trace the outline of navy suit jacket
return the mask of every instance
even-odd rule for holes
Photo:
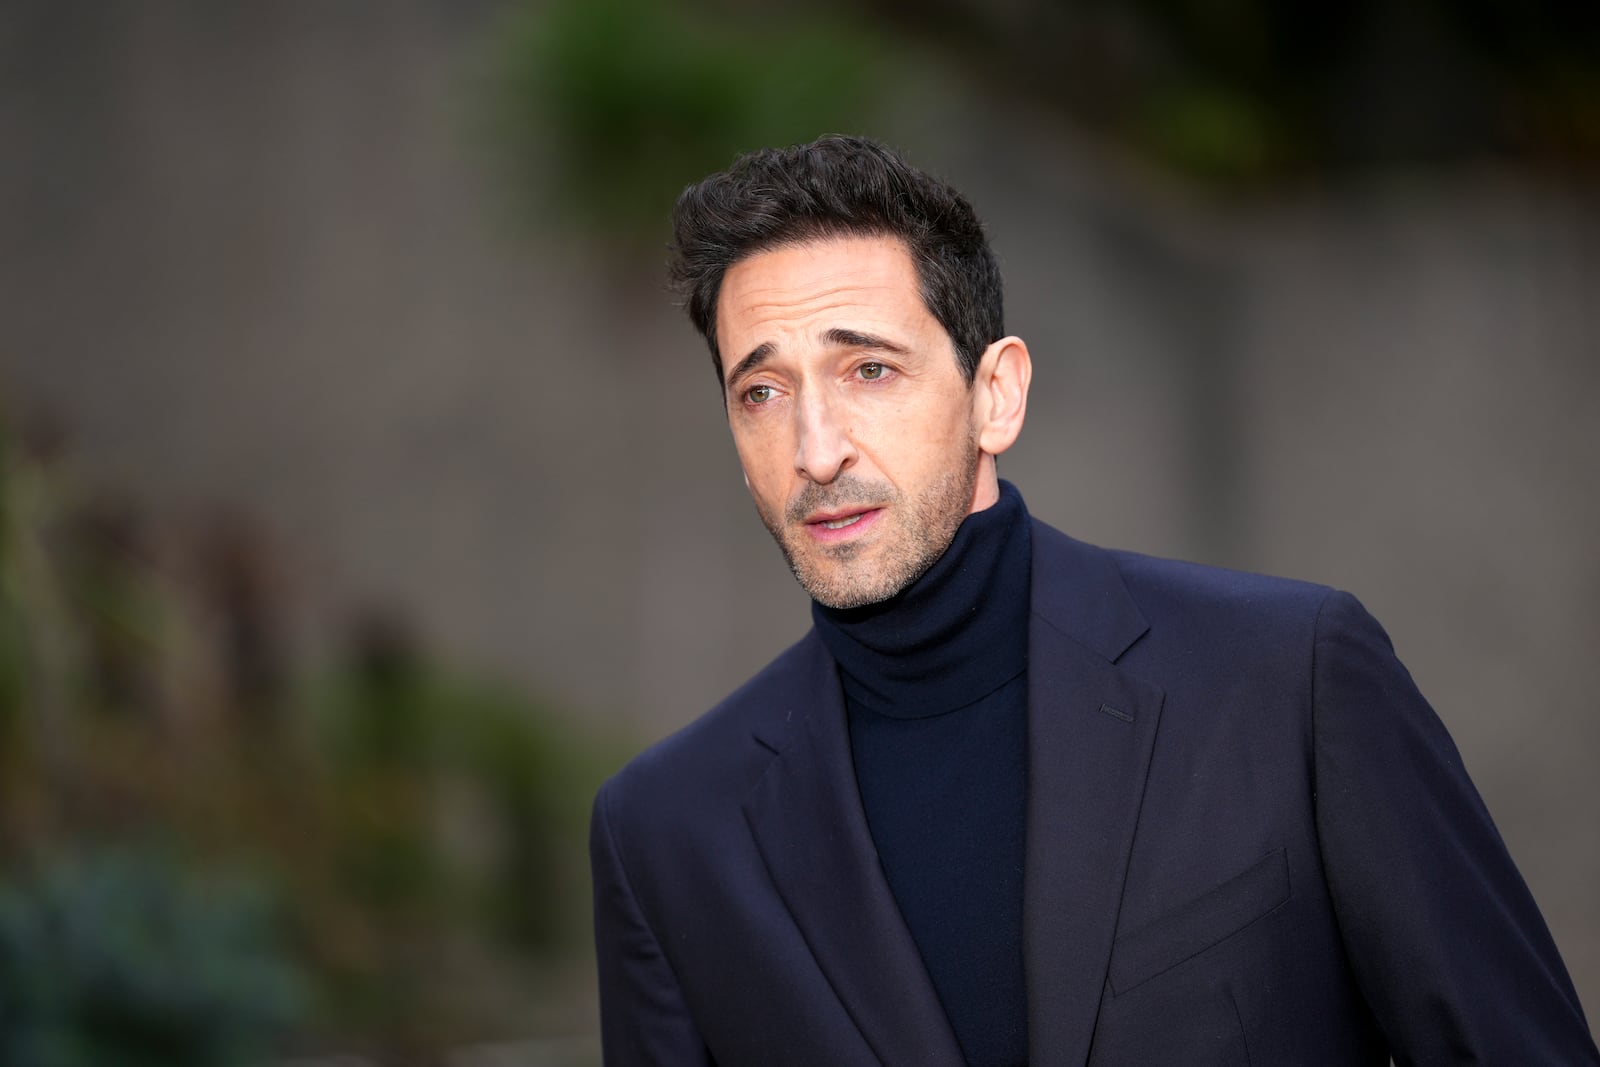
[[[1556,947],[1442,726],[1394,655],[1385,633],[1351,596],[1322,587],[1095,549],[1035,521],[1029,653],[1024,949],[1031,1065],[1377,1064],[1396,1063],[1600,1064]],[[858,796],[837,669],[813,631],[707,715],[643,753],[600,789],[591,838],[603,1037],[607,1064],[956,1067],[962,1055],[882,872]]]

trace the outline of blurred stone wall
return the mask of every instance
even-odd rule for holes
[[[364,11],[310,3],[101,5],[39,1],[0,11],[0,388],[11,416],[50,411],[71,429],[84,472],[178,514],[232,505],[265,521],[288,560],[300,639],[315,646],[338,617],[376,602],[412,617],[429,640],[463,661],[528,683],[577,714],[651,738],[689,720],[805,630],[805,606],[746,500],[703,349],[662,291],[659,255],[623,262],[551,226],[514,226],[471,132],[480,38],[494,5],[412,1]],[[1030,340],[1037,365],[1027,431],[1002,466],[1038,515],[1087,540],[1329,582],[1352,590],[1372,608],[1450,727],[1553,927],[1591,1012],[1600,1010],[1600,791],[1588,766],[1600,752],[1600,311],[1600,196],[1493,173],[1391,175],[1225,207],[1196,201],[1049,120],[933,76],[907,87],[885,134],[967,191],[988,219],[1007,274],[1010,328]]]

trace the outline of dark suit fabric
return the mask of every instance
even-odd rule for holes
[[[1035,522],[1029,639],[1027,804],[1024,929],[1031,1065],[1347,1065],[1396,1063],[1600,1064],[1557,950],[1443,728],[1393,653],[1386,635],[1352,597],[1322,587],[1095,549]],[[605,1062],[616,1065],[960,1065],[960,1051],[886,883],[861,809],[836,667],[813,631],[703,718],[643,753],[599,791],[591,830]]]

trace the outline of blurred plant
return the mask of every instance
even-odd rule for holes
[[[4,412],[0,410],[0,759],[16,751],[26,674],[25,619],[20,607],[20,563],[22,527],[20,495],[17,486],[20,464],[15,443],[5,428]],[[0,772],[0,783],[11,776]]]
[[[585,834],[588,798],[620,754],[520,692],[445,672],[400,616],[376,614],[350,630],[329,675],[312,679],[281,633],[287,589],[260,533],[239,515],[191,540],[71,476],[56,436],[21,438],[0,419],[0,867],[41,873],[0,890],[0,1064],[242,1063],[249,1037],[296,1026],[298,1042],[372,1048],[391,1060],[426,1058],[448,1044],[518,1031],[539,985],[575,965],[588,941]],[[267,870],[283,891],[284,924],[270,923],[258,889],[201,870]],[[98,842],[154,838],[175,843],[192,866],[163,853],[102,850]],[[80,850],[73,861],[51,860],[63,846]]]
[[[107,713],[152,718],[162,711],[159,678],[168,599],[151,558],[150,536],[142,515],[130,500],[102,494],[67,513],[55,537],[59,569],[86,660],[77,684],[91,687],[82,702]]]
[[[212,609],[216,633],[216,651],[227,699],[255,728],[274,729],[290,689],[289,658],[283,631],[282,602],[287,592],[274,555],[258,527],[239,514],[223,511],[214,516],[203,532],[195,557],[198,564],[197,583]]]
[[[322,741],[329,765],[330,824],[339,838],[339,878],[372,923],[413,927],[417,915],[465,908],[495,941],[537,955],[586,943],[585,911],[572,905],[587,894],[585,847],[589,799],[606,771],[617,762],[606,745],[559,723],[559,718],[519,691],[449,674],[426,661],[414,640],[395,619],[377,614],[356,628],[353,649],[321,699]]]
[[[252,1067],[263,1062],[272,1048],[301,1017],[305,1000],[301,977],[279,949],[272,905],[262,885],[237,876],[197,875],[159,852],[120,849],[88,853],[51,863],[30,880],[0,887],[0,1061],[12,1067],[96,1067],[113,1063],[130,1067]]]
[[[1090,0],[1068,4],[1053,0],[917,0],[867,0],[861,6],[887,26],[941,48],[951,70],[982,80],[985,86],[1059,111],[1169,170],[1212,189],[1254,189],[1266,184],[1373,166],[1456,164],[1489,158],[1594,172],[1600,153],[1600,5],[1549,0],[1389,3],[1380,0],[1310,3],[1294,0]]]
[[[808,140],[824,132],[857,130],[867,123],[892,71],[893,55],[869,23],[826,9],[738,8],[669,0],[555,0],[518,7],[494,32],[494,133],[526,189],[538,189],[544,176],[553,177],[555,205],[588,228],[623,239],[660,235],[677,190],[751,148]],[[535,199],[535,210],[547,218],[551,204]]]
[[[604,775],[617,766],[628,745],[606,746],[598,736],[581,736],[513,690],[477,683],[452,685],[447,698],[456,712],[455,766],[458,780],[477,791],[484,824],[477,829],[493,843],[473,890],[492,935],[530,955],[586,949],[589,945],[587,835],[590,802]]]
[[[70,483],[58,470],[62,439],[54,425],[40,419],[27,435],[14,432],[0,409],[0,854],[13,850],[27,840],[49,832],[56,824],[58,809],[69,803],[72,784],[67,716],[81,679],[79,642],[54,549],[63,516],[73,505]]]
[[[429,691],[429,682],[420,652],[398,622],[379,617],[359,627],[337,704],[332,711],[330,726],[335,789],[340,797],[341,867],[352,890],[375,908],[405,912],[425,905],[441,878],[428,820],[442,716]]]
[[[500,30],[501,132],[530,175],[555,166],[562,199],[589,223],[625,232],[661,223],[672,192],[746,149],[807,139],[826,128],[861,129],[897,73],[887,67],[911,45],[921,57],[942,53],[946,80],[964,79],[978,91],[1030,102],[1066,115],[1158,165],[1213,190],[1239,190],[1361,168],[1469,163],[1487,158],[1592,175],[1600,158],[1600,5],[1543,0],[1394,4],[1368,0],[1325,5],[1284,0],[1094,0],[1066,5],[1055,0],[871,0],[849,5],[815,0],[673,3],[668,0],[554,0],[521,8]]]

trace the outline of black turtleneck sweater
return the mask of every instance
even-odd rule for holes
[[[856,776],[870,829],[889,883],[967,1060],[972,1067],[1015,1067],[1026,1062],[1026,1001],[1022,951],[1027,643],[1031,555],[1028,514],[1016,489],[1003,481],[998,503],[965,519],[948,550],[923,576],[891,600],[857,609],[837,610],[812,603],[817,631],[838,664],[846,702]]]

